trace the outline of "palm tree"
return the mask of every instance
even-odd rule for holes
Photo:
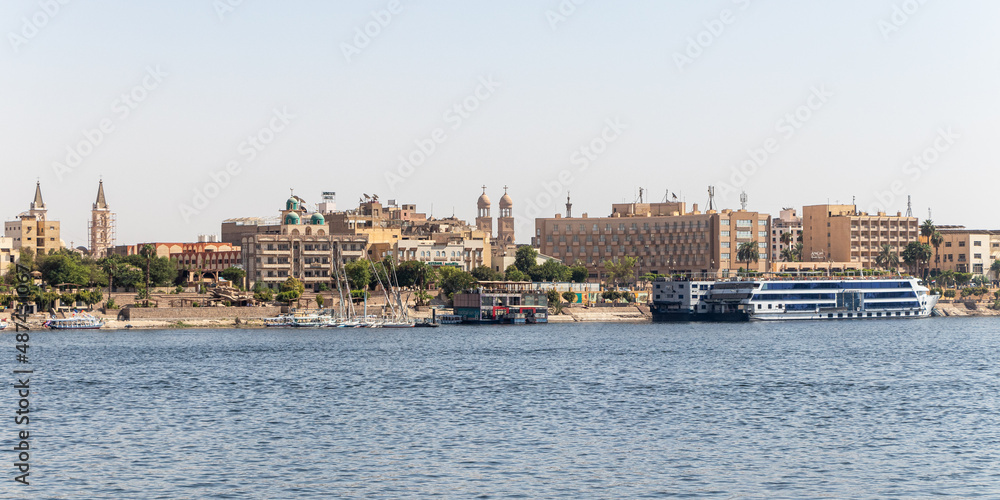
[[[920,228],[920,232],[921,236],[927,238],[929,243],[930,238],[936,231],[936,227],[932,219],[926,219],[922,224]]]
[[[994,278],[995,280],[1000,279],[1000,260],[996,260],[991,266],[990,270],[994,273]]]
[[[884,270],[888,270],[899,267],[899,257],[896,251],[894,250],[892,245],[887,244],[883,244],[879,254],[876,258],[876,264]]]
[[[933,246],[935,250],[934,259],[936,269],[940,272],[939,265],[940,260],[939,255],[939,247],[943,244],[944,240],[943,234],[936,230],[931,237],[930,242]]]
[[[749,266],[751,262],[756,263],[759,261],[759,251],[758,242],[755,240],[753,241],[741,243],[738,248],[737,257],[738,262],[745,262],[747,265],[747,269],[749,272]]]
[[[781,255],[782,259],[788,262],[795,260],[790,258],[786,254],[786,250],[791,250],[791,244],[793,240],[793,235],[789,232],[783,232],[780,236],[779,240],[785,248],[782,250]]]
[[[148,306],[148,301],[150,290],[150,264],[152,257],[156,255],[156,250],[154,246],[150,244],[145,244],[140,250],[139,254],[146,258],[146,300],[145,305]]]
[[[788,247],[781,250],[781,258],[786,262],[796,262],[797,258],[794,248]]]

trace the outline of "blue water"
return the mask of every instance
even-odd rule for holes
[[[13,484],[12,452],[3,453],[0,497],[57,498],[816,498],[1000,497],[1000,331],[996,319],[947,319],[793,324],[691,325],[634,325],[588,324],[395,330],[211,330],[32,333],[32,487]],[[6,390],[0,403],[0,436],[7,451],[13,442],[13,390]],[[3,378],[12,382],[13,337],[3,334]]]

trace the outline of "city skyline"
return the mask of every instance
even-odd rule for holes
[[[88,217],[102,177],[110,209],[118,214],[118,242],[194,241],[199,234],[217,234],[224,218],[272,215],[291,189],[313,204],[324,190],[338,192],[338,209],[352,208],[362,192],[417,205],[421,211],[473,221],[482,184],[495,200],[510,185],[518,243],[529,243],[535,218],[563,213],[567,190],[573,193],[574,215],[607,216],[612,203],[633,201],[644,187],[647,201],[660,201],[667,191],[704,208],[709,184],[716,186],[720,208],[739,208],[739,193],[748,192],[751,210],[777,215],[781,208],[856,201],[861,211],[905,212],[907,195],[913,195],[915,216],[923,220],[931,207],[937,224],[995,228],[986,199],[972,190],[992,180],[992,140],[1000,129],[995,89],[1000,81],[1000,61],[988,51],[1000,40],[987,24],[1000,10],[991,2],[927,3],[900,1],[818,3],[722,1],[704,5],[660,5],[654,2],[418,3],[386,1],[331,5],[318,2],[236,2],[220,1],[142,5],[17,1],[0,6],[8,43],[0,52],[4,100],[3,148],[4,192],[0,208],[6,221],[27,209],[39,178],[51,219],[61,221],[64,242],[86,245]]]

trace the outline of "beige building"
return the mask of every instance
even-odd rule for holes
[[[972,230],[959,226],[948,227],[942,226],[937,229],[945,239],[936,251],[937,255],[931,267],[943,271],[950,271],[962,273],[971,273],[977,276],[991,276],[990,268],[996,259],[993,243],[998,242],[994,238],[1000,235],[1000,231],[980,230]]]
[[[61,249],[64,245],[60,238],[60,222],[47,219],[47,207],[43,201],[39,181],[36,185],[34,198],[30,205],[29,211],[19,214],[17,220],[5,222],[5,236],[11,238],[13,242],[13,249],[18,250],[22,248],[29,248],[37,254],[44,254]]]
[[[295,195],[287,200],[285,208],[281,213],[279,234],[267,234],[257,233],[245,236],[242,241],[242,267],[246,270],[250,287],[257,283],[272,289],[277,289],[291,276],[303,282],[307,289],[317,290],[323,285],[333,288],[337,282],[337,277],[344,263],[365,258],[367,253],[368,239],[366,234],[331,235],[325,217],[319,213],[308,213],[303,200]]]
[[[17,253],[15,253],[12,238],[4,237],[0,237],[0,277],[6,276],[11,264],[15,263],[17,260]]]
[[[686,273],[720,276],[728,276],[742,267],[761,272],[768,270],[768,238],[771,220],[768,214],[738,210],[700,212],[695,204],[693,211],[687,211],[685,203],[639,203],[613,204],[610,217],[590,218],[584,213],[582,217],[564,218],[559,216],[535,219],[535,235],[531,242],[540,253],[557,258],[568,265],[581,262],[588,267],[591,279],[600,279],[604,261],[629,256],[638,259],[638,274],[652,273],[661,274]],[[758,263],[748,264],[737,260],[739,245],[755,241],[758,252]]]
[[[908,243],[919,241],[919,220],[914,217],[903,217],[901,213],[891,216],[881,213],[875,215],[859,212],[855,205],[817,205],[804,207],[802,216],[803,232],[803,262],[829,262],[860,263],[866,268],[873,268],[884,244],[888,244],[901,257]]]
[[[772,262],[777,262],[782,260],[782,253],[787,247],[795,248],[803,231],[802,218],[797,214],[796,210],[789,208],[785,208],[780,213],[780,217],[772,220],[770,241],[769,242]],[[792,239],[791,244],[786,246],[782,241],[782,235],[786,233],[791,234]]]
[[[107,203],[103,187],[102,179],[99,183],[99,187],[96,201],[93,205],[91,216],[88,226],[89,241],[88,246],[90,254],[95,258],[99,259],[107,255],[115,247],[115,236],[116,216],[110,209]]]

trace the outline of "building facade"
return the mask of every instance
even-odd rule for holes
[[[914,217],[904,217],[900,212],[893,217],[882,212],[875,215],[859,212],[855,205],[817,205],[804,207],[802,216],[803,232],[803,262],[832,262],[859,263],[868,268],[876,267],[876,260],[884,245],[889,245],[900,257],[908,244],[919,240],[919,220]]]
[[[795,209],[785,208],[780,213],[780,217],[772,220],[770,241],[769,242],[772,261],[777,262],[782,260],[782,253],[787,248],[795,248],[803,232],[802,218],[797,213]],[[782,240],[782,235],[787,233],[791,235],[791,241],[790,245],[786,245]]]
[[[935,250],[936,258],[932,260],[931,268],[943,271],[951,271],[961,273],[971,273],[977,276],[991,276],[991,264],[996,260],[993,248],[994,238],[1000,235],[1000,231],[980,230],[972,230],[960,227],[939,227],[938,230],[944,238],[943,243]]]
[[[11,264],[16,263],[18,256],[15,252],[12,238],[4,237],[0,237],[0,277],[6,276],[10,268]]]
[[[29,210],[18,215],[17,220],[5,222],[5,236],[12,239],[14,250],[25,248],[32,250],[37,254],[47,254],[51,251],[57,251],[65,246],[60,238],[60,225],[58,221],[49,220],[47,216],[47,209],[42,197],[39,181],[36,185],[35,194]]]
[[[631,203],[613,205],[611,217],[590,218],[585,214],[579,218],[540,218],[535,221],[535,235],[531,242],[540,253],[556,257],[569,266],[581,261],[589,269],[591,279],[600,280],[603,272],[603,262],[628,256],[637,258],[637,274],[669,274],[680,273],[704,275],[728,276],[741,268],[762,272],[768,269],[768,238],[771,220],[768,214],[738,210],[699,212],[696,204],[693,211],[687,211],[685,203]],[[738,262],[738,252],[741,244],[753,244],[757,251],[757,262]]]

